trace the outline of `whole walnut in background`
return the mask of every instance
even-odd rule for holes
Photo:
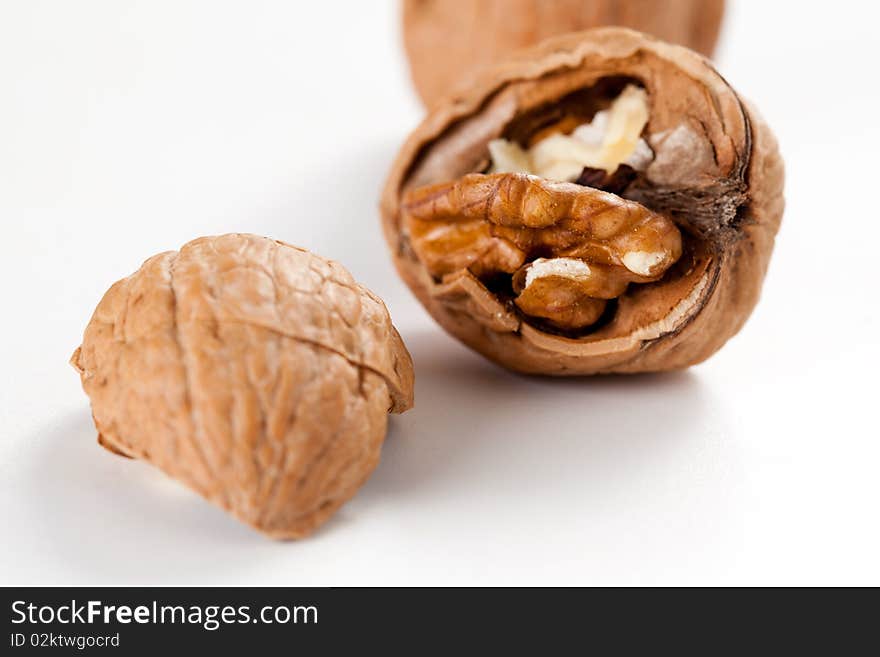
[[[71,361],[89,398],[101,445],[116,453],[146,460],[258,530],[277,538],[298,538],[310,533],[356,492],[378,463],[389,412],[403,412],[412,406],[413,363],[380,299],[358,284],[342,266],[287,244],[252,235],[233,234],[193,240],[176,252],[161,253],[147,260],[136,273],[114,284],[102,298]]]
[[[470,79],[476,71],[503,58],[512,51],[534,44],[548,37],[595,27],[610,25],[629,27],[673,43],[684,45],[710,57],[716,44],[724,10],[724,0],[403,0],[403,33],[413,81],[421,98],[429,107]]]

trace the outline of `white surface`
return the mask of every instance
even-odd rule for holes
[[[400,53],[394,4],[374,2],[8,1],[0,4],[0,213],[3,229],[2,441],[0,445],[0,583],[160,584],[880,584],[880,445],[877,426],[878,313],[876,279],[880,219],[877,201],[878,103],[875,6],[865,2],[809,3],[757,0],[733,0],[719,56],[719,70],[758,105],[778,133],[788,165],[787,213],[761,303],[745,330],[709,362],[686,373],[628,379],[544,380],[511,376],[460,346],[437,329],[392,272],[377,225],[376,198],[395,148],[420,117]],[[67,360],[103,290],[154,252],[177,247],[194,236],[234,230],[281,237],[340,260],[386,300],[417,364],[417,408],[393,421],[381,465],[357,498],[311,540],[273,544],[143,464],[119,459],[96,446],[86,398]]]

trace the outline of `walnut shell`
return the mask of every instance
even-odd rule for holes
[[[492,360],[516,371],[559,375],[657,371],[688,367],[710,356],[741,328],[757,301],[783,211],[783,167],[775,139],[761,118],[699,54],[624,28],[603,28],[549,39],[488,71],[461,97],[438,106],[411,135],[395,160],[384,190],[381,205],[384,231],[399,273],[434,318],[450,333]],[[489,141],[501,137],[526,141],[530,131],[560,117],[560,108],[575,111],[601,101],[608,88],[628,83],[640,84],[647,91],[650,113],[642,137],[650,144],[654,159],[621,194],[673,219],[684,234],[685,253],[660,281],[634,287],[619,299],[613,316],[593,332],[577,336],[561,335],[527,320],[514,306],[466,269],[440,279],[432,277],[415,253],[402,224],[402,199],[414,189],[458,179],[487,167]]]
[[[603,26],[617,25],[636,29],[673,43],[682,44],[711,57],[718,36],[724,11],[723,0],[557,0],[403,0],[403,35],[413,81],[421,98],[429,107],[455,89],[478,70],[499,61],[515,50],[532,45],[552,36]]]
[[[80,372],[83,388],[89,397],[100,443],[112,452],[146,460],[251,526],[277,539],[299,538],[310,533],[356,492],[376,466],[386,431],[387,412],[403,412],[412,406],[413,374],[411,359],[381,300],[356,282],[342,266],[295,247],[255,235],[231,234],[193,240],[176,252],[164,252],[147,260],[136,273],[115,283],[102,298],[70,363]]]

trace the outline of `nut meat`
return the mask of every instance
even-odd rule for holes
[[[569,183],[552,183],[533,176],[506,173],[489,175],[469,174],[454,182],[417,188],[405,195],[401,210],[414,252],[433,277],[441,278],[466,270],[478,278],[492,278],[500,274],[511,274],[516,296],[514,303],[530,317],[542,317],[560,329],[580,329],[595,323],[605,309],[605,300],[621,296],[630,282],[644,283],[658,280],[681,255],[681,235],[671,220],[634,203],[596,189]],[[553,254],[552,258],[535,258],[540,253]]]
[[[783,211],[783,168],[774,137],[758,115],[703,58],[693,52],[623,28],[604,28],[550,39],[489,70],[456,100],[437,107],[408,139],[393,166],[382,197],[383,226],[399,273],[444,329],[493,360],[517,371],[562,375],[655,371],[686,367],[710,356],[739,330],[756,304]]]
[[[724,0],[555,0],[403,0],[403,35],[413,80],[419,94],[426,105],[430,106],[457,89],[478,71],[505,58],[514,51],[553,36],[602,26],[619,25],[642,31],[670,42],[684,45],[711,57],[724,13]]]
[[[193,240],[176,252],[161,253],[147,260],[136,273],[114,284],[102,298],[71,361],[89,397],[100,443],[113,452],[148,461],[260,531],[279,539],[299,538],[313,531],[358,490],[377,464],[386,431],[387,412],[403,412],[412,406],[412,362],[381,300],[357,283],[342,266],[290,245],[253,235],[232,234]]]

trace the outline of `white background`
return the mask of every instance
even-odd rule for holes
[[[710,361],[683,374],[550,381],[511,375],[468,351],[439,330],[394,275],[378,227],[377,196],[395,149],[420,117],[401,53],[396,4],[384,2],[3,1],[0,5],[0,182],[2,334],[0,477],[0,584],[880,584],[880,444],[877,425],[878,313],[878,161],[877,8],[871,3],[731,0],[718,57],[719,70],[742,92],[754,100],[779,136],[787,165],[787,210],[761,304],[744,330]],[[200,235],[253,231],[294,242],[340,261],[385,299],[416,363],[416,409],[393,420],[381,464],[360,494],[311,539],[293,543],[272,543],[142,463],[120,459],[97,447],[86,398],[68,360],[102,292],[149,256]]]

